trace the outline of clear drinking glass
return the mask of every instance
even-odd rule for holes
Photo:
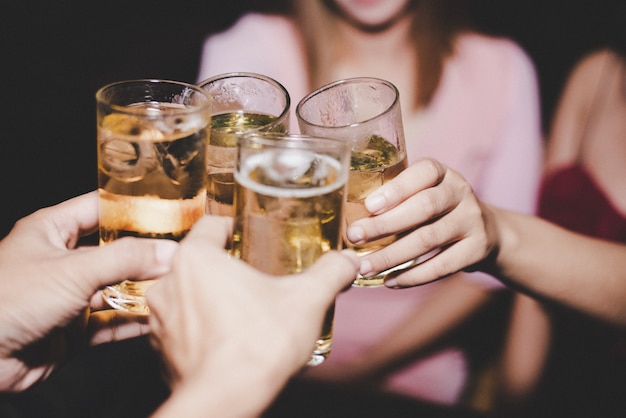
[[[290,96],[285,88],[277,81],[261,74],[242,72],[236,72],[217,75],[201,82],[198,85],[212,96],[212,110],[211,133],[208,168],[207,213],[214,215],[232,216],[233,182],[233,170],[236,157],[236,146],[238,137],[253,132],[270,132],[287,133],[289,129]]]
[[[181,240],[205,211],[207,150],[210,120],[210,96],[203,90],[191,84],[164,80],[129,80],[117,82],[103,87],[96,93],[97,109],[98,178],[100,210],[100,245],[125,236]],[[106,287],[102,293],[107,303],[118,309],[139,314],[149,314],[144,294],[151,281],[137,281],[127,280],[119,284]]]
[[[300,130],[304,134],[340,139],[350,143],[352,150],[351,163],[344,226],[369,215],[364,202],[369,193],[396,176],[407,167],[407,157],[398,90],[391,82],[375,78],[360,77],[337,81],[322,87],[303,98],[296,107],[296,114]],[[360,255],[364,255],[384,247],[395,241],[398,236],[389,236],[358,246],[353,245],[344,237],[344,245],[354,250]],[[375,276],[366,278],[359,275],[353,285],[360,287],[374,287],[383,285],[386,274],[382,273]]]
[[[235,181],[233,242],[231,252],[259,270],[276,275],[286,275],[300,272],[310,266],[326,251],[342,248],[341,226],[349,168],[350,148],[344,141],[297,135],[278,136],[270,134],[256,133],[238,140],[238,160],[234,176]],[[326,359],[331,351],[334,304],[327,312],[320,335],[308,365],[318,365]],[[268,353],[271,353],[272,335],[267,335]]]

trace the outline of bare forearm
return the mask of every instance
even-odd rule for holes
[[[212,385],[198,384],[187,384],[176,389],[165,403],[155,413],[151,418],[175,418],[183,416],[191,417],[198,416],[241,417],[258,417],[270,402],[259,401],[257,396],[250,397],[251,392],[242,387],[233,387],[229,388],[218,381],[214,381]]]
[[[492,209],[500,236],[500,250],[496,261],[497,271],[495,272],[503,281],[537,295],[550,299],[611,322],[626,325],[626,246],[583,236],[566,230],[543,220],[498,209]]]
[[[229,417],[258,417],[267,408],[281,389],[289,374],[282,373],[282,369],[264,364],[241,367],[239,359],[235,356],[225,358],[197,372],[195,376],[184,379],[175,387],[171,395],[166,401],[155,413],[151,418],[170,418],[202,416]]]

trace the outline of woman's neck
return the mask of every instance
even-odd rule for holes
[[[404,108],[403,113],[409,110],[408,104],[413,103],[414,95],[416,90],[415,85],[417,78],[417,58],[411,35],[411,18],[403,17],[385,31],[374,33],[366,32],[358,29],[346,22],[339,22],[337,29],[337,35],[338,43],[335,48],[332,64],[327,75],[327,82],[345,78],[364,76],[378,77],[394,83],[401,92],[401,100]]]
[[[339,21],[337,27],[338,37],[341,41],[337,53],[338,62],[362,68],[363,64],[376,67],[390,67],[389,62],[408,55],[413,55],[413,49],[411,45],[411,17],[403,17],[392,26],[380,32],[370,32],[364,31],[344,21]]]

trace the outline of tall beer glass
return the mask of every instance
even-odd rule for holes
[[[374,78],[353,78],[334,82],[322,87],[303,98],[295,108],[300,131],[306,134],[340,139],[349,143],[352,148],[352,153],[345,218],[345,225],[370,215],[363,204],[369,193],[396,176],[408,166],[398,90],[391,82]],[[377,250],[395,241],[398,236],[389,236],[355,247],[344,237],[345,246],[354,250],[361,256]],[[353,286],[366,287],[374,287],[383,285],[386,274],[382,273],[368,278],[358,275]]]
[[[219,74],[198,84],[212,96],[212,110],[211,133],[208,168],[207,213],[214,215],[232,216],[233,182],[233,169],[236,157],[237,138],[250,132],[270,132],[287,133],[289,129],[290,96],[285,88],[278,82],[261,74],[242,72]]]
[[[238,161],[235,172],[234,221],[232,254],[239,257],[259,270],[276,275],[286,275],[300,272],[315,262],[325,251],[341,249],[341,221],[345,198],[345,190],[349,169],[350,147],[343,141],[294,135],[284,136],[273,136],[269,134],[254,134],[238,140]],[[326,314],[320,334],[308,365],[316,365],[322,363],[331,351],[334,304]],[[267,340],[270,353],[272,336],[268,335]]]
[[[197,86],[180,82],[160,80],[130,80],[115,83],[102,87],[96,94],[97,108],[98,178],[100,210],[99,234],[101,246],[124,236],[181,240],[196,221],[204,214],[206,202],[206,170],[210,117],[210,96]],[[117,285],[106,287],[102,293],[107,303],[120,310],[141,314],[150,313],[143,294],[152,281],[137,281],[127,280]]]

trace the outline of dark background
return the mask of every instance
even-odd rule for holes
[[[259,1],[245,0],[164,2],[141,0],[77,1],[77,0],[5,1],[0,11],[2,87],[2,133],[0,159],[0,190],[1,206],[0,237],[4,236],[16,220],[41,207],[50,205],[96,188],[95,121],[95,90],[108,82],[133,78],[163,78],[195,82],[202,41],[209,33],[225,29],[246,9],[271,10],[282,5],[285,0]],[[618,18],[625,16],[624,0],[580,0],[568,2],[543,1],[469,0],[470,12],[482,30],[511,37],[523,47],[535,62],[541,87],[544,127],[548,123],[567,71],[581,55],[606,41],[620,36],[613,29]]]

